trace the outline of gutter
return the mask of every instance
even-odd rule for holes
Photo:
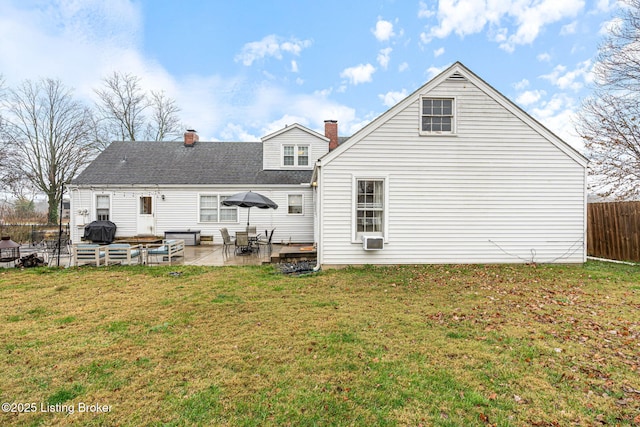
[[[318,159],[312,178],[312,188],[314,188],[316,193],[316,210],[318,229],[318,234],[316,244],[316,265],[312,271],[317,272],[321,270],[321,253],[322,229],[322,214],[321,216],[322,198],[321,196],[322,182],[321,163]]]

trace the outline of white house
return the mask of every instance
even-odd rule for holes
[[[274,229],[273,242],[313,242],[314,205],[310,181],[315,161],[329,150],[329,138],[295,123],[263,138],[261,142],[201,142],[194,131],[186,131],[184,141],[164,142],[113,142],[68,186],[71,194],[71,240],[79,243],[83,235],[85,225],[95,220],[110,220],[117,225],[116,238],[149,235],[162,236],[168,230],[199,230],[202,236],[213,236],[216,243],[221,241],[220,228],[226,227],[231,234],[245,228],[249,211],[244,208],[223,206],[222,202],[226,197],[239,192],[251,190],[266,195],[280,206],[277,210],[250,209],[250,221],[261,232]],[[327,120],[325,132],[334,134],[337,142],[337,122]]]
[[[184,142],[114,142],[70,185],[72,241],[79,242],[85,224],[97,219],[109,219],[118,225],[116,236],[160,235],[169,230],[198,230],[219,240],[221,226],[232,232],[245,228],[247,209],[222,206],[224,198],[236,192],[254,190],[268,196],[280,206],[278,210],[251,210],[251,221],[259,230],[275,228],[274,241],[316,243],[319,265],[326,267],[355,264],[581,262],[586,260],[586,158],[461,64],[457,62],[348,139],[338,138],[337,121],[325,121],[325,136],[295,123],[263,138],[261,142],[199,142],[196,133],[186,132]]]
[[[460,263],[584,262],[586,257],[586,159],[571,147],[461,64],[457,62],[355,134],[347,141],[318,160],[312,177],[316,199],[318,263],[323,266],[354,264]]]

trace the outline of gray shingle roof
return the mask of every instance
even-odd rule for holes
[[[262,142],[198,142],[192,147],[185,147],[183,142],[137,142],[112,142],[72,183],[77,185],[124,184],[176,185],[185,184],[239,184],[256,185],[308,183],[311,178],[312,170],[296,170],[292,171],[262,170],[263,160]]]

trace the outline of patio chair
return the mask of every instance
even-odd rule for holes
[[[184,257],[184,250],[185,242],[181,239],[164,239],[161,245],[155,244],[147,244],[147,264],[158,263],[168,260],[171,265],[176,257]]]
[[[87,264],[92,264],[100,267],[102,261],[104,260],[106,247],[101,245],[95,244],[82,243],[80,244],[74,244],[72,248],[73,256],[73,264],[78,267],[80,263]]]
[[[70,258],[69,241],[68,237],[64,234],[58,239],[49,239],[44,241],[43,255],[48,266],[54,266],[57,262],[59,255],[64,255],[63,263],[65,258],[69,258],[69,263],[71,262]]]
[[[249,241],[248,232],[236,232],[235,245],[235,255],[243,255],[251,253],[252,251]]]
[[[270,233],[266,230],[265,229],[265,234],[263,238],[259,238],[257,242],[259,248],[264,247],[268,248],[269,254],[271,254],[272,248],[272,240],[275,229],[276,228],[272,229]]]
[[[105,265],[114,264],[118,263],[123,264],[142,263],[142,246],[140,245],[120,244],[113,243],[106,246],[106,250]]]
[[[229,247],[235,243],[233,238],[230,236],[227,228],[224,227],[220,229],[220,231],[222,236],[223,244],[223,251],[224,253],[228,253],[228,251]]]
[[[250,235],[257,235],[256,226],[247,226],[246,228],[246,232]]]

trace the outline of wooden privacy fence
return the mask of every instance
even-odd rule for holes
[[[640,262],[640,202],[612,202],[608,203],[588,203],[587,222],[587,255],[610,259]]]

